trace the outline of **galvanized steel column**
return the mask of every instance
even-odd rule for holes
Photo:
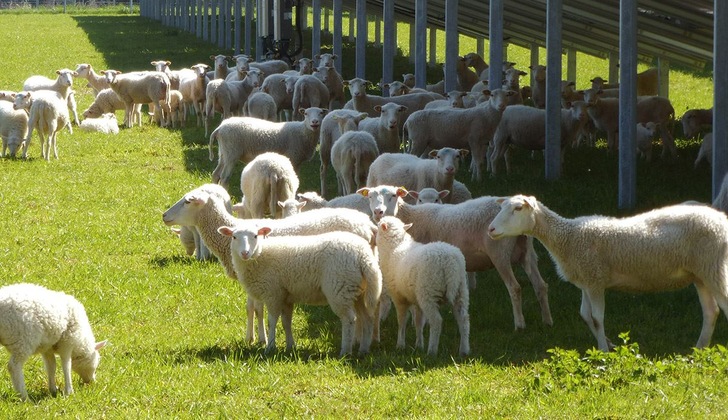
[[[217,37],[218,31],[217,32],[218,19],[218,6],[219,0],[211,0],[211,12],[210,17],[211,15],[210,30],[210,42],[216,45],[217,41]]]
[[[242,0],[234,0],[234,54],[236,55],[240,54],[241,48],[241,39],[242,17]]]
[[[619,71],[620,75],[619,100],[619,185],[619,191],[618,208],[623,209],[633,209],[636,205],[636,145],[635,141],[636,129],[636,106],[637,100],[636,91],[637,57],[637,0],[620,0],[620,40]]]
[[[728,5],[725,0],[714,0],[714,38],[713,67],[714,89],[713,124],[713,158],[712,162],[713,174],[713,182],[712,195],[714,199],[719,192],[723,176],[728,170],[728,120],[726,116],[728,112],[728,56],[726,52],[728,48]]]
[[[312,58],[321,53],[321,0],[312,0],[312,12],[313,16],[312,29]]]
[[[547,70],[546,83],[546,109],[545,130],[546,134],[545,151],[545,179],[550,180],[559,179],[561,174],[561,85],[562,63],[562,0],[547,0],[546,18],[547,22],[546,45],[546,66]]]
[[[196,13],[197,17],[196,30],[196,34],[197,38],[202,38],[202,34],[203,8],[203,1],[201,0],[196,0]]]
[[[245,54],[252,57],[253,33],[253,26],[252,24],[254,12],[254,7],[253,0],[245,0],[245,39],[244,43],[245,49]]]
[[[382,79],[384,83],[391,83],[393,80],[394,57],[397,40],[396,39],[396,23],[394,17],[394,0],[384,0],[383,7],[383,23],[384,29],[382,53]],[[388,91],[384,90],[383,95],[388,95]]]
[[[342,53],[342,36],[343,32],[342,23],[343,17],[342,0],[333,0],[333,18],[334,22],[333,35],[333,53],[337,55],[338,59],[334,60],[335,67],[340,74],[342,73],[341,69],[343,60]]]
[[[366,49],[368,37],[368,21],[366,13],[366,0],[356,0],[356,69],[355,73],[357,77],[364,79],[366,78]]]
[[[415,5],[415,52],[414,56],[415,60],[415,86],[419,88],[425,88],[427,80],[427,58],[426,54],[427,34],[427,0],[416,0]]]
[[[457,60],[459,60],[459,45],[458,22],[458,0],[446,0],[445,7],[445,30],[446,34],[445,72],[445,91],[447,92],[457,89],[457,76],[456,72]],[[502,0],[493,0],[497,2]]]
[[[503,43],[503,0],[491,0],[489,12],[489,39],[490,43],[489,52],[489,74],[488,78],[489,84],[489,89],[496,89],[502,87],[503,81],[502,67],[504,50]]]

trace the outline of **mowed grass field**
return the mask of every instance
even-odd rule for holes
[[[0,416],[4,418],[241,418],[261,417],[400,418],[568,418],[723,417],[728,407],[728,321],[721,315],[709,350],[693,351],[701,325],[700,307],[694,288],[649,295],[607,294],[606,331],[614,343],[625,344],[609,355],[593,351],[596,342],[579,316],[580,291],[559,279],[545,250],[538,244],[540,272],[548,284],[554,327],[542,325],[535,297],[521,267],[514,268],[520,281],[527,329],[515,333],[509,296],[496,271],[478,273],[478,286],[471,294],[471,357],[459,358],[457,328],[447,306],[439,355],[433,358],[413,349],[414,331],[408,328],[408,349],[396,351],[396,321],[392,315],[382,324],[382,341],[368,356],[339,359],[340,322],[327,307],[297,306],[294,313],[295,352],[286,352],[280,327],[277,353],[266,355],[261,347],[244,343],[245,293],[238,283],[226,277],[218,263],[201,263],[186,255],[161,218],[162,212],[188,191],[208,181],[215,163],[208,160],[207,140],[201,128],[165,129],[146,124],[113,136],[65,131],[58,135],[59,160],[42,161],[37,135],[33,137],[28,160],[0,158],[0,285],[29,281],[73,294],[86,306],[97,340],[109,339],[94,385],[83,386],[74,374],[74,396],[54,398],[48,394],[41,359],[36,356],[25,365],[26,384],[33,403],[21,404],[4,369],[0,373]],[[149,61],[169,58],[175,68],[208,61],[221,50],[177,30],[114,9],[89,12],[76,10],[69,14],[0,13],[0,53],[5,69],[0,74],[0,89],[18,90],[31,74],[53,75],[55,70],[87,61],[97,70],[112,68],[124,71],[150,69]],[[628,214],[617,210],[617,158],[602,148],[567,150],[562,179],[551,183],[543,180],[543,158],[515,152],[514,173],[472,183],[465,168],[459,175],[475,195],[532,194],[563,215]],[[689,199],[710,200],[710,173],[707,167],[692,168],[699,144],[680,140],[676,162],[638,163],[638,211]],[[301,170],[301,190],[317,190],[319,161],[317,156]],[[80,112],[93,100],[82,79],[75,83]],[[230,184],[233,197],[241,199],[235,176]],[[7,365],[8,352],[1,350],[0,365]],[[331,189],[335,184],[333,173],[328,177]]]

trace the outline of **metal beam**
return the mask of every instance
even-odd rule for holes
[[[719,192],[723,176],[728,170],[728,120],[726,116],[728,112],[728,67],[728,4],[723,0],[715,0],[714,11],[714,64],[713,68],[714,88],[713,148],[712,173],[713,179],[712,195],[714,199]]]
[[[635,141],[636,129],[636,112],[637,96],[636,92],[637,58],[637,0],[620,0],[620,52],[619,133],[619,191],[618,208],[623,209],[634,209],[636,205],[636,145]]]
[[[559,179],[561,174],[561,96],[562,50],[561,42],[562,22],[562,0],[547,0],[547,30],[546,34],[547,42],[547,54],[546,103],[546,125],[545,130],[546,134],[545,155],[545,179],[550,180]]]

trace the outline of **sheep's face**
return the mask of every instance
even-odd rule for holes
[[[76,72],[78,77],[87,77],[90,73],[91,66],[88,64],[78,64],[76,69],[75,72]]]
[[[503,112],[508,104],[508,97],[513,95],[515,93],[511,90],[499,89],[495,89],[488,92],[490,96],[489,103],[496,109],[501,112]]]
[[[391,131],[398,130],[398,126],[400,118],[400,116],[406,112],[407,108],[406,106],[393,103],[388,103],[377,107],[379,107],[380,115],[380,121],[381,125]]]
[[[366,97],[366,89],[368,82],[364,80],[359,78],[355,78],[348,82],[348,86],[352,97]]]
[[[323,54],[317,55],[316,57],[319,61],[319,66],[322,67],[334,67],[334,61],[337,56],[335,54],[325,53]]]
[[[249,84],[255,88],[260,86],[262,84],[264,77],[263,73],[260,70],[256,69],[250,69],[246,74],[245,76],[248,81]]]
[[[23,139],[19,136],[14,136],[16,135],[9,137],[8,136],[6,146],[7,144],[8,152],[10,157],[15,157],[18,149]]]
[[[195,74],[198,78],[203,78],[203,80],[206,76],[206,72],[209,67],[205,64],[200,63],[191,67]]]
[[[418,192],[414,191],[410,191],[409,195],[416,199],[415,205],[432,203],[437,204],[442,204],[442,199],[449,194],[449,190],[438,191],[433,188],[424,188]]]
[[[242,55],[235,57],[236,63],[236,70],[239,72],[247,71],[250,70],[250,65],[248,65],[252,62],[249,57]]]
[[[282,81],[285,85],[287,94],[292,95],[294,90],[295,84],[298,79],[298,78],[294,76],[291,76],[287,77]]]
[[[326,109],[319,108],[315,107],[311,107],[301,111],[304,116],[304,123],[310,130],[315,131],[319,131],[321,123],[327,111]]]
[[[415,84],[415,77],[413,74],[409,73],[407,74],[403,74],[403,82],[406,86],[411,87],[413,87]]]
[[[441,149],[431,151],[429,156],[437,160],[437,167],[440,174],[448,176],[454,176],[458,169],[462,161],[469,152],[467,149],[455,149],[446,147]]]
[[[253,260],[261,254],[262,250],[262,241],[272,230],[267,227],[258,228],[250,226],[245,226],[233,228],[223,226],[218,229],[218,233],[231,238],[230,248],[233,255],[245,261],[249,260]]]
[[[15,111],[16,110],[29,109],[32,103],[32,96],[30,92],[23,92],[16,93],[13,107]]]
[[[534,197],[529,197],[521,195],[517,195],[509,198],[498,199],[501,209],[489,226],[488,233],[491,238],[495,239],[499,239],[503,237],[517,236],[531,232],[535,224],[534,211],[537,202]]]
[[[59,83],[63,86],[68,87],[72,86],[73,82],[73,77],[79,75],[76,72],[68,69],[62,69],[64,70],[59,70],[57,71]]]
[[[403,188],[399,188],[391,186],[380,186],[372,188],[361,188],[356,192],[368,198],[372,217],[375,221],[379,221],[383,216],[396,216],[398,210],[399,198],[407,195],[408,191]]]
[[[377,232],[376,237],[377,245],[389,242],[395,244],[399,243],[406,235],[406,231],[411,227],[411,223],[406,225],[399,219],[393,216],[384,216],[377,224]]]
[[[302,58],[298,60],[298,62],[299,70],[300,74],[312,74],[313,72],[313,61],[310,59],[306,58]]]
[[[207,203],[210,197],[208,193],[201,191],[192,191],[183,197],[163,214],[163,222],[169,226],[173,225],[194,226],[196,221],[195,217],[203,206]]]
[[[94,351],[89,354],[84,354],[72,357],[72,370],[76,372],[81,378],[84,383],[91,383],[95,381],[95,373],[99,365],[101,357],[99,351],[102,348],[106,345],[107,341],[101,341],[103,342],[96,343],[94,347]]]

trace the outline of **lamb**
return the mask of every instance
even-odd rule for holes
[[[488,76],[487,71],[489,67],[485,62],[481,56],[476,53],[469,53],[462,57],[464,62],[467,67],[472,67],[478,76],[480,80],[487,80]]]
[[[300,115],[300,109],[312,107],[319,107],[324,108],[330,105],[329,100],[329,91],[325,84],[315,76],[311,75],[303,75],[301,76],[289,76],[288,80],[295,80],[295,84],[292,93],[292,99],[293,115]]]
[[[292,112],[292,93],[288,94],[284,81],[288,76],[281,74],[273,74],[265,78],[261,86],[262,91],[269,94],[275,101],[279,116],[279,121],[288,121],[292,120],[290,113]]]
[[[82,304],[72,296],[27,282],[0,287],[0,342],[10,353],[8,365],[14,389],[23,401],[27,401],[28,395],[25,385],[23,366],[32,355],[38,353],[42,355],[48,379],[48,389],[53,396],[57,394],[55,353],[60,356],[64,379],[64,395],[68,396],[73,393],[71,370],[75,371],[85,383],[95,382],[95,373],[100,361],[99,350],[106,345],[106,341],[96,342],[85,310]]]
[[[271,152],[257,155],[243,170],[241,176],[240,187],[243,194],[242,204],[248,218],[263,218],[266,213],[266,205],[272,218],[282,218],[282,212],[277,203],[281,201],[294,198],[299,186],[299,179],[289,159],[285,156]]]
[[[168,67],[172,62],[165,60],[158,60],[156,61],[152,61],[150,65],[154,66],[156,71],[161,72],[166,74],[170,80],[170,85],[172,90],[180,90],[180,83],[181,79],[186,77],[190,77],[194,75],[194,72],[190,69],[172,70]]]
[[[98,118],[87,118],[82,121],[78,129],[91,132],[99,132],[105,134],[119,134],[119,129],[118,124],[114,113],[106,113]]]
[[[432,159],[422,159],[412,155],[404,154],[382,154],[371,164],[366,184],[368,186],[375,187],[381,185],[391,185],[396,184],[412,190],[419,190],[426,187],[430,187],[439,190],[452,190],[455,175],[462,161],[470,153],[465,149],[455,149],[447,147],[441,149],[432,150],[429,155]],[[451,196],[444,201],[451,202]]]
[[[286,70],[281,74],[292,75],[309,75],[313,73],[314,69],[314,64],[313,60],[305,57],[303,57],[296,60],[291,64],[294,69],[298,66],[298,70]]]
[[[407,106],[391,103],[382,105],[378,105],[373,108],[380,113],[379,117],[372,117],[361,120],[358,124],[358,130],[370,133],[375,139],[380,153],[396,153],[400,151],[401,143],[398,126],[399,128],[400,123],[407,111]]]
[[[198,231],[203,242],[221,263],[227,276],[233,279],[238,279],[232,261],[230,246],[230,238],[218,234],[217,229],[223,226],[237,226],[243,220],[233,217],[221,196],[228,194],[220,185],[206,184],[187,193],[161,216],[166,225],[194,226]],[[351,232],[365,239],[368,243],[373,244],[373,238],[376,228],[368,216],[354,210],[340,209],[322,209],[280,220],[266,220],[265,223],[274,230],[274,235],[288,236],[293,235],[312,235],[339,230]],[[264,326],[262,322],[263,308],[261,303],[249,298],[246,306],[247,312],[247,342],[252,342],[254,337],[253,328],[253,313],[255,312],[258,322],[257,328],[259,342],[263,343],[267,342]]]
[[[453,313],[459,328],[460,336],[459,354],[464,357],[470,353],[469,339],[470,327],[468,310],[469,302],[465,259],[461,251],[453,245],[441,241],[425,243],[416,242],[407,232],[411,226],[392,216],[385,216],[378,223],[378,229],[376,237],[379,261],[385,291],[392,300],[396,308],[399,328],[397,343],[397,349],[404,349],[408,309],[414,306],[414,320],[416,328],[416,348],[420,349],[424,347],[423,331],[425,322],[429,323],[430,327],[428,354],[436,355],[438,351],[439,339],[442,328],[442,317],[439,312],[439,304],[444,299],[453,306]]]
[[[204,113],[206,94],[206,85],[208,81],[206,73],[209,66],[203,63],[199,63],[191,66],[192,74],[181,78],[179,84],[179,90],[184,100],[184,115],[188,115],[188,104],[191,104],[194,112],[197,118],[197,126],[202,126],[202,117]]]
[[[227,75],[225,81],[237,81],[241,80],[246,76],[242,73],[254,68],[260,70],[261,74],[265,75],[269,75],[278,73],[282,73],[290,69],[288,63],[282,60],[270,60],[262,62],[255,62],[251,57],[241,54],[233,57],[236,61],[236,68],[237,72],[233,72]]]
[[[210,160],[214,160],[213,143],[218,140],[220,150],[218,164],[212,174],[212,181],[226,185],[237,161],[248,162],[258,155],[264,152],[276,152],[288,157],[297,173],[303,162],[312,158],[318,141],[320,123],[327,110],[313,107],[302,111],[305,117],[304,121],[295,121],[279,123],[275,123],[248,117],[234,117],[224,120],[216,130],[211,133],[209,142]]]
[[[713,108],[708,109],[693,109],[686,111],[683,115],[681,120],[683,128],[683,134],[686,139],[692,139],[698,136],[703,126],[712,125],[713,117]]]
[[[342,133],[341,125],[353,124],[355,130],[359,123],[367,117],[366,113],[353,110],[342,109],[340,110],[334,110],[326,114],[321,123],[319,137],[320,171],[320,175],[321,195],[325,197],[327,196],[326,176],[331,158],[331,150],[335,142],[341,137]]]
[[[470,169],[472,178],[480,181],[482,177],[481,172],[482,163],[486,155],[487,148],[492,139],[507,104],[508,97],[514,95],[514,91],[499,89],[489,91],[491,96],[489,101],[473,108],[461,109],[443,109],[423,110],[412,114],[405,123],[405,129],[410,140],[409,153],[420,156],[430,148],[452,147],[457,148],[469,148],[472,157]]]
[[[464,57],[460,57],[457,62],[456,69],[457,76],[457,80],[461,90],[466,91],[470,91],[474,84],[480,80],[477,74],[473,71],[469,69]]]
[[[125,110],[126,105],[116,93],[111,88],[107,88],[100,91],[88,109],[82,113],[83,118],[98,118],[107,113],[113,113],[118,110]],[[134,106],[132,115],[133,119],[132,125],[135,123],[141,125],[141,104],[135,104]],[[126,119],[124,121],[124,125],[128,125]]]
[[[515,328],[522,329],[526,327],[521,304],[521,288],[513,272],[511,265],[518,262],[528,275],[540,305],[543,322],[548,325],[553,324],[548,301],[548,287],[538,271],[537,256],[533,246],[533,239],[526,236],[508,238],[509,242],[505,243],[495,241],[488,236],[488,225],[500,210],[496,197],[480,197],[457,204],[432,204],[410,205],[401,200],[408,194],[407,189],[384,185],[373,188],[364,188],[357,191],[369,198],[372,218],[377,221],[386,216],[396,216],[405,223],[414,223],[408,232],[416,241],[426,243],[436,241],[447,242],[459,248],[465,257],[467,272],[473,272],[496,268],[508,289],[512,304]]]
[[[408,192],[410,196],[411,196],[416,200],[415,204],[419,204],[432,203],[441,204],[443,203],[442,199],[446,197],[451,191],[445,190],[439,191],[433,188],[428,187],[422,189],[418,192],[413,190]]]
[[[2,138],[2,157],[6,156],[15,157],[18,149],[22,142],[27,137],[28,131],[28,115],[25,110],[15,110],[12,103],[5,101],[0,101],[0,138]]]
[[[523,96],[521,92],[520,81],[520,76],[526,76],[527,73],[514,68],[510,68],[504,71],[503,89],[508,89],[516,93],[508,97],[508,105],[512,105],[523,104]],[[533,95],[533,92],[530,93]]]
[[[67,126],[72,135],[72,129],[66,101],[58,93],[51,91],[44,90],[35,92],[20,92],[15,95],[14,110],[28,109],[28,134],[21,144],[23,149],[22,158],[27,159],[27,151],[30,144],[33,130],[37,130],[40,138],[42,157],[49,162],[51,149],[53,150],[55,158],[58,159],[56,140],[57,133]]]
[[[76,103],[72,96],[72,91],[73,77],[77,76],[76,72],[69,69],[56,70],[58,76],[54,81],[44,76],[32,76],[25,80],[23,87],[23,91],[27,91],[50,90],[58,93],[67,104],[74,118],[74,122],[79,125],[78,115],[76,109]]]
[[[441,80],[434,84],[427,84],[424,90],[442,95],[445,95],[444,86],[444,80]],[[401,75],[403,76],[403,84],[410,88],[414,88],[415,84],[415,75],[411,73]]]
[[[257,69],[252,69],[245,73],[242,80],[238,81],[224,80],[214,80],[208,83],[206,90],[205,135],[207,135],[209,126],[215,111],[220,112],[225,119],[242,114],[243,105],[254,88],[261,85],[264,76],[262,72]]]
[[[339,57],[335,54],[329,53],[322,53],[324,54],[319,54],[314,57],[318,62],[318,67],[334,67],[334,60]]]
[[[135,111],[135,104],[153,103],[155,109],[161,109],[163,125],[167,124],[167,116],[171,110],[169,108],[171,87],[169,79],[166,74],[159,72],[152,72],[130,73],[122,75],[120,71],[112,70],[103,71],[111,88],[122,100],[125,104],[125,116],[124,120],[127,128],[133,127],[133,120],[132,116]],[[163,100],[166,105],[161,105]]]
[[[546,66],[542,65],[537,65],[528,67],[531,69],[534,80],[534,84],[531,86],[532,90],[531,94],[534,104],[534,106],[541,109],[545,108],[546,102]]]
[[[712,132],[704,135],[698,154],[694,163],[694,167],[697,169],[698,166],[702,160],[705,160],[708,164],[712,166],[712,159],[713,137]]]
[[[102,74],[97,74],[93,69],[91,65],[85,63],[83,64],[78,64],[76,70],[76,77],[83,78],[87,79],[89,84],[92,88],[94,92],[94,96],[96,96],[103,90],[109,88],[109,85],[104,75]]]
[[[0,101],[3,101],[13,103],[15,98],[16,92],[7,90],[0,90]]]
[[[533,197],[519,195],[499,200],[502,209],[489,226],[489,237],[496,239],[526,234],[538,238],[549,252],[561,277],[582,290],[581,315],[596,338],[600,350],[607,351],[612,347],[604,332],[605,289],[613,289],[634,292],[654,292],[681,288],[693,283],[697,290],[703,313],[703,325],[696,347],[701,348],[709,345],[720,308],[728,315],[728,219],[724,213],[706,206],[675,205],[624,218],[590,216],[568,219],[549,209]]]
[[[326,200],[315,192],[297,193],[298,202],[304,205],[298,207],[299,212],[303,212],[321,208],[346,208],[356,210],[366,214],[368,218],[371,213],[368,199],[360,194],[354,193],[343,196],[336,197],[330,200]]]
[[[510,173],[510,158],[509,145],[515,145],[532,151],[545,149],[546,135],[546,110],[523,105],[511,105],[506,108],[493,138],[494,147],[490,155],[490,161],[493,175],[497,173],[497,162],[505,156],[507,173]],[[570,108],[561,109],[561,139],[560,144],[562,155],[566,148],[574,143],[578,135],[588,120],[587,103],[580,101],[572,103]]]
[[[228,60],[232,60],[232,57],[220,54],[217,55],[210,55],[209,57],[214,63],[213,69],[215,70],[207,72],[206,76],[209,80],[222,79],[224,80],[230,72],[236,71],[236,67],[228,67]]]
[[[245,116],[257,118],[273,122],[277,122],[277,116],[278,112],[275,99],[270,95],[263,91],[253,91],[250,95],[244,105],[243,109]]]
[[[359,188],[365,186],[369,169],[373,162],[379,155],[379,150],[375,139],[370,133],[362,131],[346,131],[333,145],[331,151],[331,162],[337,176],[338,183],[339,195],[346,195],[354,192]]]
[[[636,135],[635,140],[639,155],[645,156],[646,160],[648,163],[652,161],[652,143],[658,128],[655,123],[651,122],[645,123],[638,123],[636,129]]]
[[[180,91],[172,89],[170,92],[170,100],[168,104],[166,101],[159,101],[162,106],[168,105],[169,109],[168,120],[171,121],[171,128],[176,128],[178,121],[181,121],[181,125],[185,127],[186,121],[186,114],[184,110],[184,97]],[[153,108],[153,104],[150,104],[150,111],[156,123],[161,126],[162,125],[160,112],[156,112]]]
[[[321,66],[315,70],[312,74],[321,80],[327,87],[329,94],[329,103],[328,105],[329,109],[340,109],[346,101],[343,78],[334,67],[326,66]]]
[[[445,108],[465,108],[464,100],[463,98],[469,94],[466,92],[454,90],[447,93],[446,99],[435,100],[427,104],[424,109]]]
[[[286,335],[287,352],[293,349],[294,343],[291,326],[294,303],[304,303],[316,305],[328,304],[342,322],[342,340],[340,356],[351,354],[355,335],[355,322],[362,333],[358,352],[363,355],[369,351],[373,335],[374,318],[382,288],[382,276],[371,248],[365,240],[349,232],[334,232],[313,236],[273,237],[262,240],[276,230],[259,221],[251,223],[241,223],[234,227],[222,227],[217,231],[231,239],[232,260],[240,281],[252,296],[264,302],[268,309],[268,322],[269,336],[266,352],[275,349],[275,332],[278,319],[282,315],[282,322]]]

